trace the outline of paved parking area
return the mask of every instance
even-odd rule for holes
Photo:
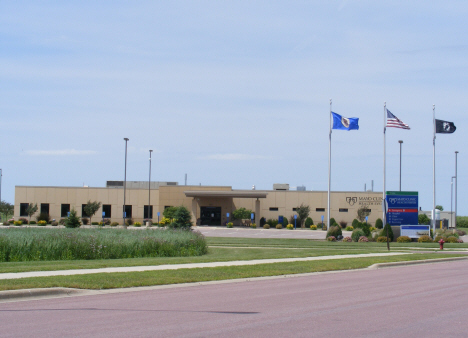
[[[326,231],[305,229],[288,230],[284,229],[281,230],[277,229],[267,229],[259,228],[261,229],[243,228],[231,228],[211,226],[198,226],[193,228],[207,237],[229,237],[252,238],[283,238],[324,240],[326,237]],[[350,236],[351,232],[344,231],[343,236]]]

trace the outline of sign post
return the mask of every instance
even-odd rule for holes
[[[226,226],[229,222],[229,218],[230,214],[228,213],[226,214],[227,218],[227,223]]]
[[[322,229],[323,229],[324,223],[324,215],[321,216],[322,225]]]
[[[296,231],[296,224],[297,216],[295,213],[294,218],[294,228]]]

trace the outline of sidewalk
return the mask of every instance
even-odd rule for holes
[[[48,271],[21,272],[17,273],[0,273],[0,280],[36,277],[63,276],[89,274],[104,273],[133,272],[137,272],[163,270],[171,270],[195,268],[206,268],[226,266],[233,266],[252,265],[304,261],[332,260],[350,258],[377,257],[403,255],[407,255],[411,253],[394,252],[390,253],[380,253],[345,255],[321,256],[312,257],[294,258],[269,259],[238,261],[214,262],[204,263],[170,264],[154,266],[117,267],[111,268],[87,269],[66,270]]]

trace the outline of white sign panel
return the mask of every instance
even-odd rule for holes
[[[427,235],[430,236],[430,225],[401,225],[400,228],[400,235],[403,236],[407,236],[411,238],[418,238],[423,235]]]

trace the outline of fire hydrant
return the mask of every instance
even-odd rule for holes
[[[443,246],[445,242],[444,239],[442,239],[438,242],[440,245],[440,250],[443,250]]]

